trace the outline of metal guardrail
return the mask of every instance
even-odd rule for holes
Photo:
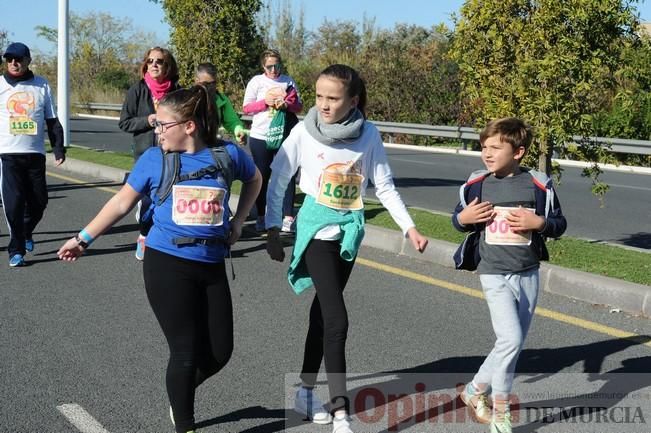
[[[96,103],[93,102],[89,103],[82,103],[72,104],[76,107],[86,109],[91,111],[95,110],[114,111],[121,111],[122,104],[101,103]]]
[[[377,121],[373,121],[381,133],[413,135],[445,138],[459,140],[463,142],[479,140],[479,134],[474,128],[453,126],[443,126],[407,123],[400,123]],[[589,137],[598,143],[610,146],[610,151],[618,153],[624,153],[644,155],[651,155],[651,141],[600,137]],[[120,111],[122,104],[95,103],[88,103],[86,104],[73,104],[79,108],[84,108],[89,110]],[[573,136],[575,142],[580,143],[584,138],[580,136]],[[251,116],[242,115],[241,118],[247,121],[251,121]]]

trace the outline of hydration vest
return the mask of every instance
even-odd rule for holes
[[[159,185],[156,194],[156,205],[159,206],[165,201],[171,192],[175,184],[188,180],[199,179],[207,175],[214,175],[216,178],[220,171],[229,191],[233,180],[233,164],[231,156],[226,149],[225,145],[214,146],[209,148],[210,149],[214,164],[200,169],[194,172],[186,174],[180,174],[180,156],[179,152],[169,152],[165,153],[161,150],[163,161]]]
[[[159,186],[156,192],[154,201],[141,218],[141,222],[150,222],[153,218],[154,208],[163,204],[170,194],[175,184],[186,181],[196,179],[200,179],[207,175],[218,178],[220,174],[226,184],[229,191],[233,180],[233,161],[224,144],[220,144],[209,148],[213,159],[214,164],[208,166],[191,173],[185,174],[180,174],[180,152],[164,152],[161,148],[161,156],[163,159]],[[208,245],[225,242],[225,240],[220,238],[214,238],[208,239],[189,237],[180,237],[172,239],[176,246],[192,244],[199,244]]]

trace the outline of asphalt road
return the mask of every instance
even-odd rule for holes
[[[49,169],[49,208],[35,235],[36,251],[28,256],[29,267],[0,270],[0,382],[2,386],[0,432],[35,433],[149,433],[172,432],[164,383],[167,348],[144,294],[140,264],[133,256],[137,232],[131,215],[94,243],[87,256],[75,263],[62,263],[54,256],[57,249],[95,214],[117,186],[84,178]],[[471,422],[455,397],[454,385],[469,380],[494,342],[485,302],[479,297],[477,276],[364,247],[345,293],[351,325],[348,347],[349,386],[356,409],[354,432],[486,432],[485,428]],[[610,432],[614,431],[651,432],[651,376],[648,371],[651,360],[651,321],[544,293],[520,363],[514,391],[520,403],[515,432]],[[229,365],[198,390],[196,411],[200,432],[331,432],[331,426],[311,426],[288,411],[301,359],[311,293],[299,297],[290,292],[285,277],[286,265],[268,260],[262,239],[249,233],[234,249],[235,280],[231,284],[234,304],[236,348]],[[8,235],[0,233],[0,246],[5,248]],[[631,333],[642,336],[633,340],[620,338]],[[323,396],[325,385],[317,388]]]
[[[601,178],[612,187],[602,204],[591,192],[589,180],[581,176],[581,169],[565,167],[557,190],[563,210],[568,220],[567,236],[616,243],[651,250],[651,176],[608,171]],[[396,184],[404,200],[408,205],[436,211],[450,213],[458,201],[458,188],[472,171],[484,167],[478,157],[387,149]],[[81,118],[71,121],[72,143],[100,149],[127,152],[131,151],[131,136],[119,130],[115,120]],[[373,194],[372,188],[368,193]]]
[[[567,236],[617,243],[651,250],[651,176],[608,171],[603,173],[602,178],[611,188],[607,195],[603,204],[590,192],[590,182],[581,175],[581,169],[577,168],[565,167],[560,182],[556,187],[563,211],[568,221]],[[392,149],[387,149],[397,188],[407,205],[451,213],[459,199],[458,191],[470,172],[484,167],[480,158],[460,155],[427,153]]]

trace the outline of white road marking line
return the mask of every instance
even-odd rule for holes
[[[638,190],[647,191],[651,191],[651,188],[646,187],[642,187],[629,185],[625,185],[609,183],[607,184],[611,187],[625,188]]]
[[[76,404],[64,404],[56,407],[68,420],[72,424],[83,433],[110,433],[97,421],[87,412],[80,406]]]

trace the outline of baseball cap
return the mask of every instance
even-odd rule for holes
[[[31,54],[29,49],[24,43],[16,42],[9,45],[5,51],[3,55],[5,58],[9,56],[18,57],[27,57],[31,58]]]

